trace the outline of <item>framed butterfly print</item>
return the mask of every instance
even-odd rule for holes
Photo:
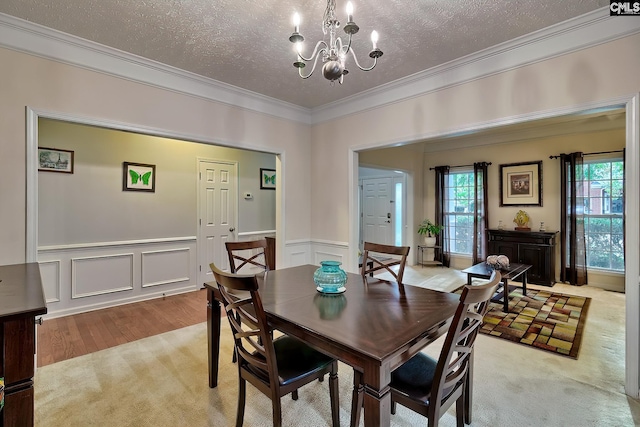
[[[155,192],[155,165],[127,162],[123,162],[123,191],[138,191]]]
[[[268,189],[275,190],[276,186],[276,171],[272,169],[260,168],[260,189]]]

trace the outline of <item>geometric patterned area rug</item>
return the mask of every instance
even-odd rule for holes
[[[484,318],[484,324],[479,332],[555,353],[577,359],[588,310],[591,298],[568,295],[544,290],[528,289],[526,298],[522,296],[522,289],[518,288],[510,293],[509,305],[510,313],[503,313],[503,302],[491,302],[489,309]]]

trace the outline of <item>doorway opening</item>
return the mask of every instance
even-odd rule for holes
[[[407,174],[401,171],[364,167],[359,167],[360,232],[359,249],[362,250],[365,241],[376,243],[398,246],[406,245],[407,238],[406,233],[407,213]]]
[[[281,160],[277,153],[221,145],[188,137],[97,120],[40,112],[27,109],[27,262],[39,262],[50,316],[56,317],[146,299],[191,291],[201,287],[211,260],[201,254],[206,246],[197,230],[202,218],[200,193],[205,192],[198,183],[199,159],[211,159],[219,164],[224,160],[234,168],[223,171],[232,185],[222,188],[223,179],[216,175],[216,188],[226,194],[211,201],[222,207],[225,231],[235,240],[255,238],[254,234],[277,234],[281,199],[277,197],[281,185],[274,191],[260,191],[259,169],[265,166],[281,171]],[[132,162],[153,165],[156,177],[154,191],[136,192],[123,185],[123,178],[128,176],[123,166]],[[38,146],[56,148],[73,154],[73,173],[39,172]],[[252,197],[238,197],[240,190]]]

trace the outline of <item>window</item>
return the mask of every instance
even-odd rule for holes
[[[395,211],[394,214],[395,220],[395,230],[394,228],[395,243],[393,243],[397,246],[402,246],[403,240],[403,212],[403,198],[404,200],[403,183],[401,182],[395,182],[395,189],[394,207]]]
[[[471,255],[473,250],[474,206],[474,174],[473,170],[459,170],[454,172],[450,172],[444,189],[445,199],[445,215],[447,219],[450,249],[451,253],[467,254]]]
[[[585,232],[587,256],[587,267],[592,268],[620,271],[624,271],[624,235],[623,222],[624,168],[622,159],[611,159],[609,160],[598,160],[584,163],[584,182],[583,180]]]

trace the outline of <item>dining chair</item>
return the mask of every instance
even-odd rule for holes
[[[241,269],[243,274],[247,274],[276,269],[274,265],[270,265],[272,262],[272,257],[270,257],[270,246],[265,238],[251,241],[225,242],[225,247],[228,255],[230,272],[238,274]],[[232,362],[235,363],[237,359],[235,352],[232,357]],[[297,394],[294,393],[294,399],[297,399]]]
[[[490,298],[494,295],[501,280],[500,272],[494,271],[488,283],[482,285],[464,286],[460,301],[449,328],[438,361],[421,352],[392,372],[390,385],[391,389],[391,413],[395,415],[397,403],[427,417],[427,427],[437,427],[440,418],[455,401],[456,404],[457,427],[470,423],[473,351],[475,340],[489,306]],[[358,426],[363,400],[363,385],[359,385],[354,391],[352,406],[351,427]],[[358,377],[361,382],[361,373]]]
[[[244,272],[255,271],[260,268],[263,271],[275,269],[275,265],[271,265],[270,249],[265,238],[251,241],[225,242],[225,246],[227,251],[229,262],[229,267],[232,273],[237,273],[244,268]]]
[[[436,360],[421,352],[392,372],[390,387],[392,403],[391,411],[394,415],[398,403],[426,417],[428,427],[437,427],[440,418],[455,401],[456,405],[456,419],[458,427],[470,422],[473,354],[475,341],[489,306],[490,299],[494,294],[501,280],[500,272],[494,271],[488,283],[483,285],[465,286],[462,291],[459,304],[450,326],[438,359]]]
[[[333,427],[339,427],[339,415],[338,364],[336,360],[312,348],[295,338],[284,335],[273,339],[258,289],[258,282],[255,275],[238,275],[221,271],[212,263],[210,267],[217,282],[231,329],[238,358],[238,365],[239,388],[236,427],[243,425],[247,381],[272,400],[273,426],[278,427],[282,425],[281,397],[294,392],[300,387],[329,374],[329,388],[332,423]],[[247,292],[250,296],[241,299],[237,298],[237,291]]]
[[[364,278],[367,274],[371,275],[382,270],[390,273],[398,283],[402,283],[406,260],[410,250],[410,246],[398,246],[379,244],[368,242],[364,242],[364,252],[362,258],[361,274]],[[397,273],[392,267],[398,266]]]
[[[406,260],[410,250],[410,246],[397,246],[373,243],[371,242],[364,242],[364,250],[361,261],[361,275],[363,278],[368,275],[373,276],[375,272],[385,271],[391,274],[394,279],[398,284],[402,284]],[[354,387],[352,397],[351,426],[357,426],[363,403],[363,397],[364,387],[362,373],[354,369],[353,378]],[[392,267],[398,266],[396,271]]]

